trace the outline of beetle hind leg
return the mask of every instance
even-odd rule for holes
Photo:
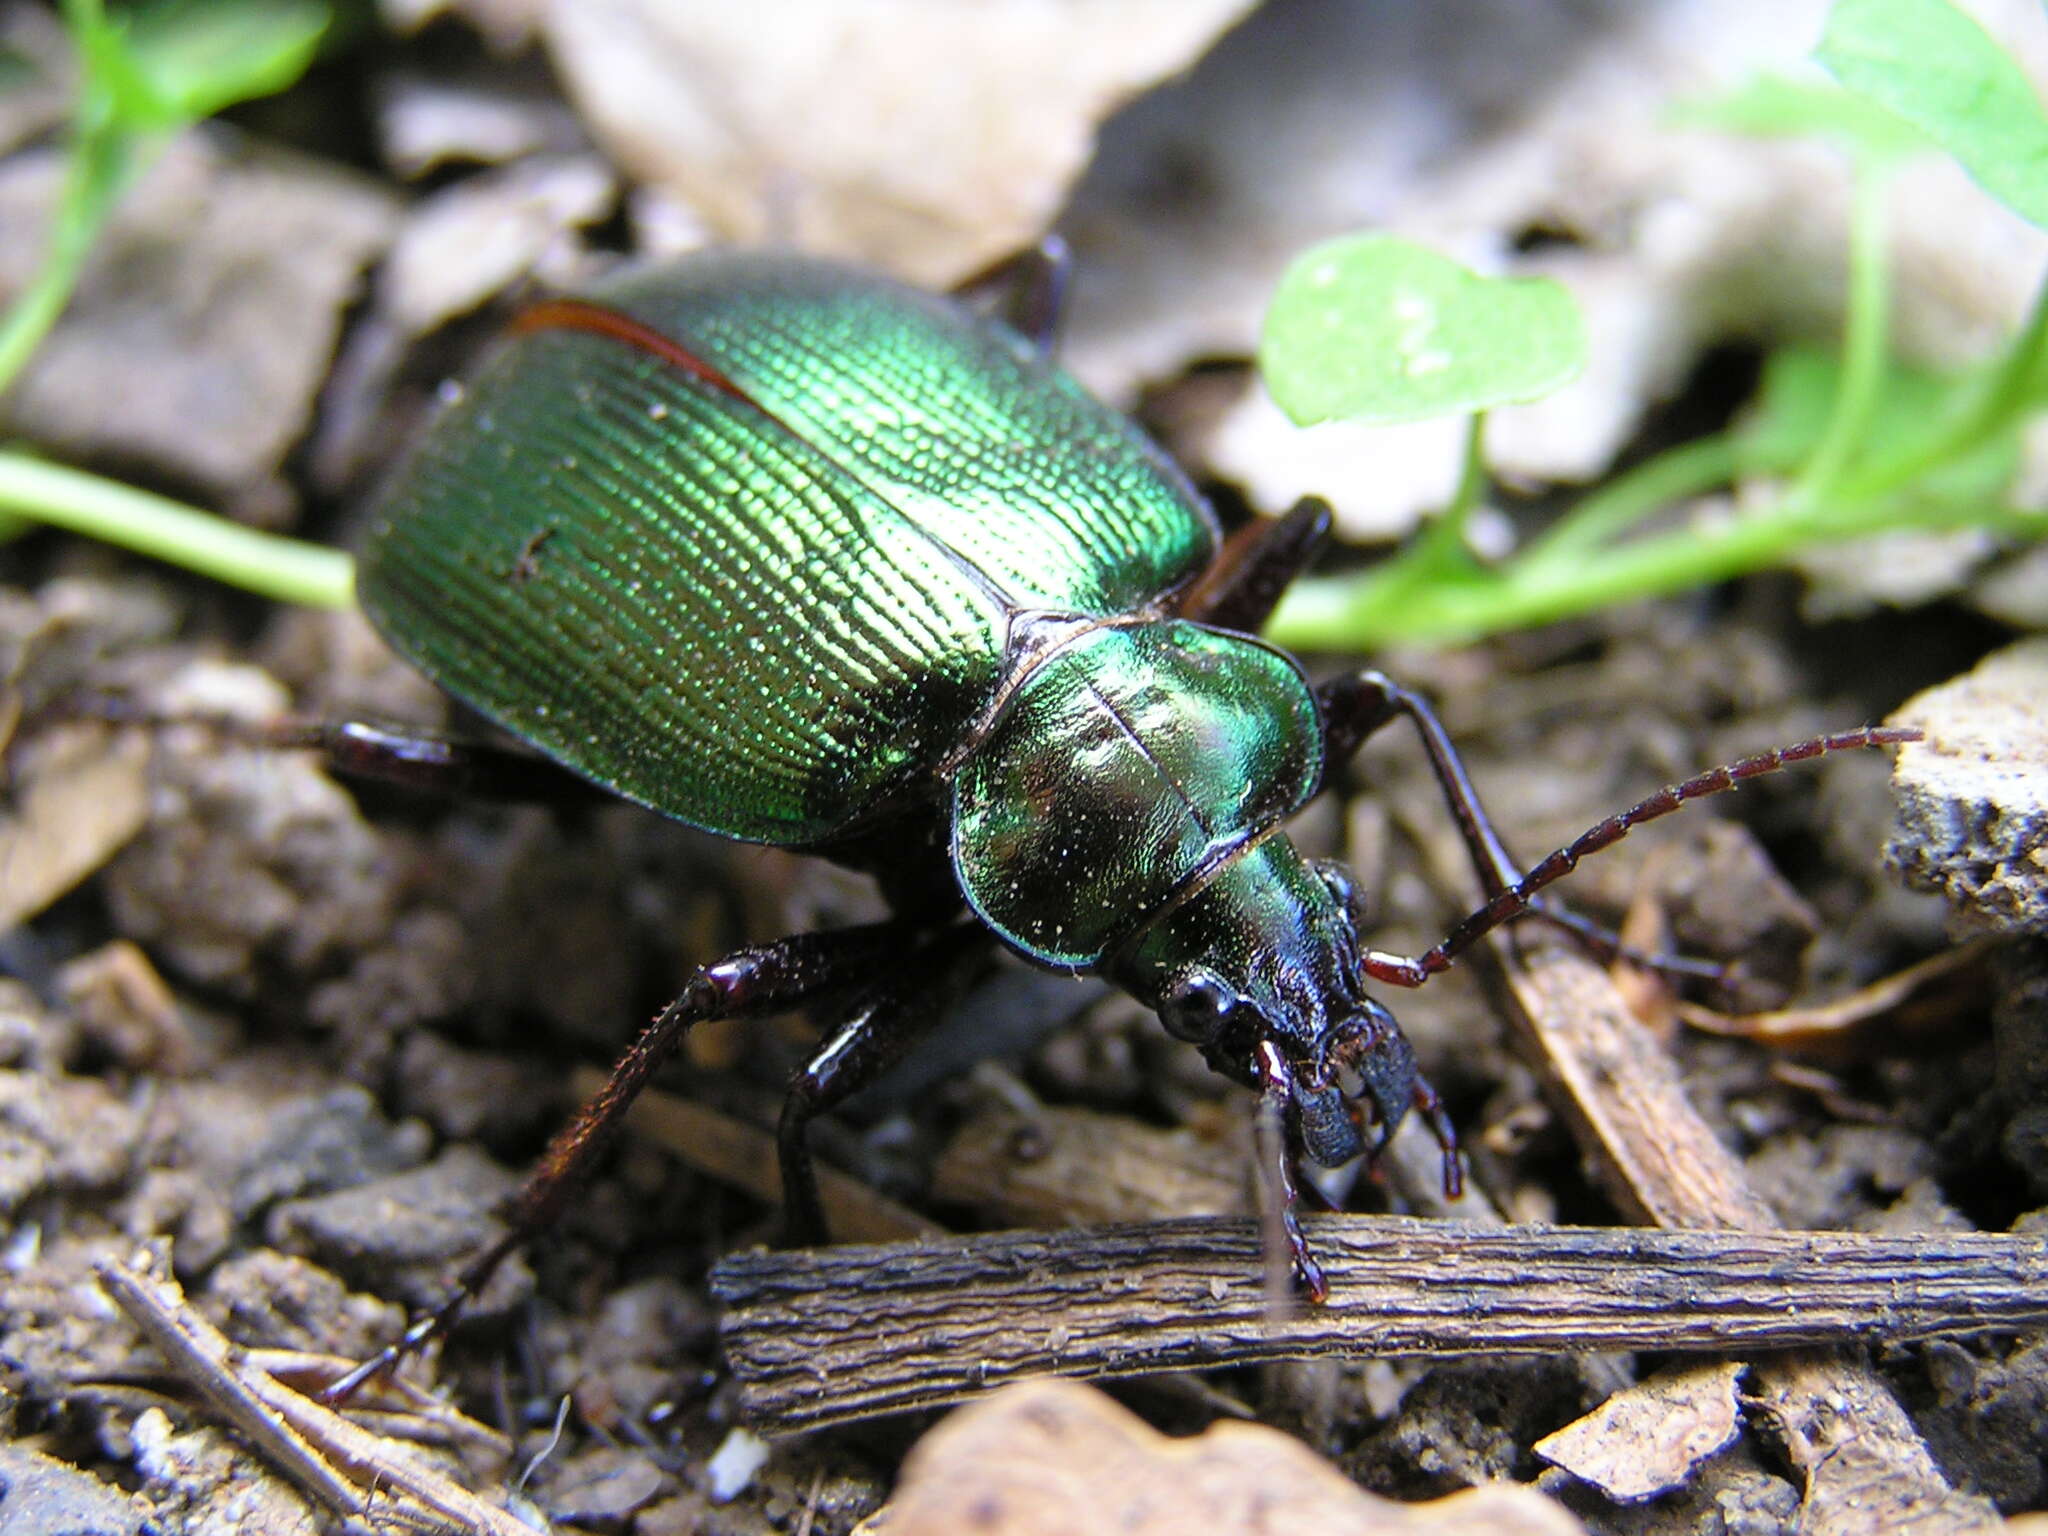
[[[913,935],[910,923],[890,921],[860,927],[797,935],[769,944],[745,948],[700,969],[622,1056],[604,1085],[553,1139],[512,1203],[505,1234],[470,1260],[456,1276],[449,1295],[437,1308],[415,1320],[397,1340],[330,1385],[322,1398],[336,1404],[446,1333],[507,1257],[550,1226],[614,1140],[634,1100],[695,1025],[721,1018],[762,1018],[799,1007],[823,995],[862,983],[895,964]]]

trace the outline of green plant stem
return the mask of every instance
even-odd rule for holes
[[[81,51],[78,92],[63,191],[50,228],[47,253],[34,278],[0,322],[0,393],[5,391],[59,318],[73,293],[99,229],[126,181],[133,163],[133,138],[120,124],[108,84],[99,74],[95,50]],[[97,0],[67,0],[66,14],[75,36],[103,25]]]
[[[1413,543],[1361,580],[1371,588],[1372,602],[1397,604],[1405,593],[1460,579],[1477,569],[1465,541],[1470,516],[1480,500],[1486,477],[1483,455],[1485,411],[1470,415],[1464,441],[1460,477],[1449,503],[1438,515],[1428,521]]]
[[[1498,630],[1550,622],[1621,602],[1666,594],[1764,568],[1803,547],[1903,528],[1931,529],[1949,525],[1985,527],[2026,536],[2048,535],[2048,513],[2009,510],[2001,514],[1974,506],[1940,509],[1902,498],[1880,507],[1856,507],[1854,527],[1845,526],[1843,509],[1816,509],[1799,516],[1767,512],[1730,519],[1716,526],[1683,528],[1616,548],[1590,551],[1579,561],[1518,562],[1495,571],[1476,571],[1460,582],[1405,593],[1393,604],[1345,579],[1307,580],[1291,591],[1267,632],[1279,644],[1309,649],[1366,647],[1393,642],[1455,643]]]
[[[1480,501],[1487,478],[1483,454],[1487,412],[1478,410],[1469,416],[1464,441],[1459,479],[1450,503],[1428,529],[1418,546],[1419,556],[1430,571],[1465,568],[1473,562],[1466,540],[1470,518]]]
[[[1740,446],[1732,434],[1720,433],[1673,448],[1641,463],[1599,490],[1590,494],[1542,536],[1531,542],[1519,560],[1539,564],[1554,560],[1575,561],[1651,515],[1732,481],[1743,464]]]
[[[253,530],[161,496],[18,453],[0,451],[0,512],[20,514],[153,557],[268,598],[329,609],[353,606],[353,559],[341,550]]]
[[[1885,167],[1864,156],[1855,177],[1848,255],[1849,276],[1840,387],[1818,446],[1788,492],[1786,500],[1795,507],[1829,500],[1855,454],[1867,443],[1869,428],[1883,389],[1888,351],[1890,290],[1887,227],[1890,180]]]
[[[1843,482],[1840,493],[1851,500],[1879,496],[1913,482],[1969,454],[2014,425],[2030,406],[2048,358],[2048,277],[2036,290],[2028,320],[2000,365],[1984,381],[1972,398],[1928,437],[1907,444],[1889,456],[1876,456]]]

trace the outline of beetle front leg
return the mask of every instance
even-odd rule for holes
[[[1444,800],[1451,809],[1484,894],[1494,903],[1515,889],[1522,892],[1512,913],[1503,912],[1494,923],[1525,912],[1571,931],[1604,960],[1619,958],[1666,973],[1715,980],[1726,975],[1722,966],[1671,955],[1647,953],[1625,944],[1617,934],[1536,893],[1492,824],[1450,736],[1425,698],[1374,669],[1329,680],[1315,690],[1325,723],[1325,771],[1354,754],[1368,737],[1396,717],[1407,717],[1420,736]],[[1383,980],[1416,986],[1421,980],[1374,970],[1370,960],[1367,969]],[[1376,956],[1383,966],[1396,957]]]
[[[702,968],[627,1050],[603,1086],[553,1139],[513,1202],[506,1233],[463,1267],[442,1305],[414,1321],[396,1341],[329,1386],[322,1396],[337,1403],[450,1329],[463,1307],[481,1290],[505,1259],[550,1225],[614,1139],[628,1109],[657,1070],[667,1062],[692,1026],[720,1018],[762,1018],[790,1010],[826,993],[862,982],[900,958],[911,935],[907,923],[888,922],[795,937],[744,949]]]
[[[1260,1041],[1255,1055],[1261,1096],[1258,1111],[1258,1152],[1265,1174],[1262,1219],[1276,1244],[1285,1250],[1293,1276],[1310,1301],[1320,1305],[1328,1299],[1329,1287],[1326,1274],[1311,1252],[1299,1222],[1294,1142],[1298,1134],[1295,1112],[1295,1080],[1281,1052],[1273,1041]]]
[[[1425,699],[1374,669],[1327,680],[1315,690],[1324,721],[1325,770],[1350,758],[1372,734],[1400,715],[1409,718],[1421,738],[1442,793],[1455,818],[1484,892],[1491,896],[1520,880],[1521,872],[1492,825],[1450,736]]]
[[[881,1077],[939,1020],[979,971],[990,941],[986,931],[977,925],[958,925],[903,958],[896,973],[863,993],[813,1056],[792,1078],[777,1128],[786,1240],[793,1247],[825,1242],[828,1231],[807,1136],[809,1123]]]
[[[1497,837],[1440,722],[1420,698],[1375,672],[1365,672],[1325,684],[1316,694],[1325,711],[1327,743],[1332,754],[1354,750],[1370,732],[1397,714],[1406,714],[1418,725],[1488,896],[1484,904],[1459,921],[1442,941],[1421,956],[1407,957],[1369,950],[1361,951],[1361,969],[1375,980],[1414,988],[1448,968],[1454,959],[1495,928],[1529,913],[1572,929],[1598,950],[1664,971],[1719,979],[1727,974],[1725,967],[1669,956],[1647,955],[1621,943],[1616,935],[1544,900],[1538,893],[1570,873],[1585,858],[1616,843],[1636,827],[1670,814],[1686,804],[1827,753],[1887,746],[1922,739],[1914,727],[1864,727],[1826,734],[1749,756],[1665,786],[1630,807],[1606,818],[1521,872]]]
[[[1234,534],[1216,560],[1174,605],[1180,616],[1222,629],[1254,634],[1263,627],[1287,589],[1320,552],[1328,537],[1331,524],[1331,507],[1318,497],[1304,497],[1283,518],[1261,519]]]

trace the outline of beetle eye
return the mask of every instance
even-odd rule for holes
[[[1217,978],[1205,972],[1195,972],[1177,983],[1161,1002],[1158,1011],[1165,1029],[1177,1039],[1204,1045],[1214,1039],[1224,1020],[1236,1004],[1236,998]]]

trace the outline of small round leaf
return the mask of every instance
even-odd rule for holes
[[[1290,417],[1303,426],[1342,418],[1394,423],[1533,400],[1572,380],[1584,366],[1586,344],[1579,312],[1568,290],[1547,279],[1487,279],[1428,249],[1391,236],[1358,234],[1304,252],[1284,274],[1267,317],[1259,361],[1269,391]]]

